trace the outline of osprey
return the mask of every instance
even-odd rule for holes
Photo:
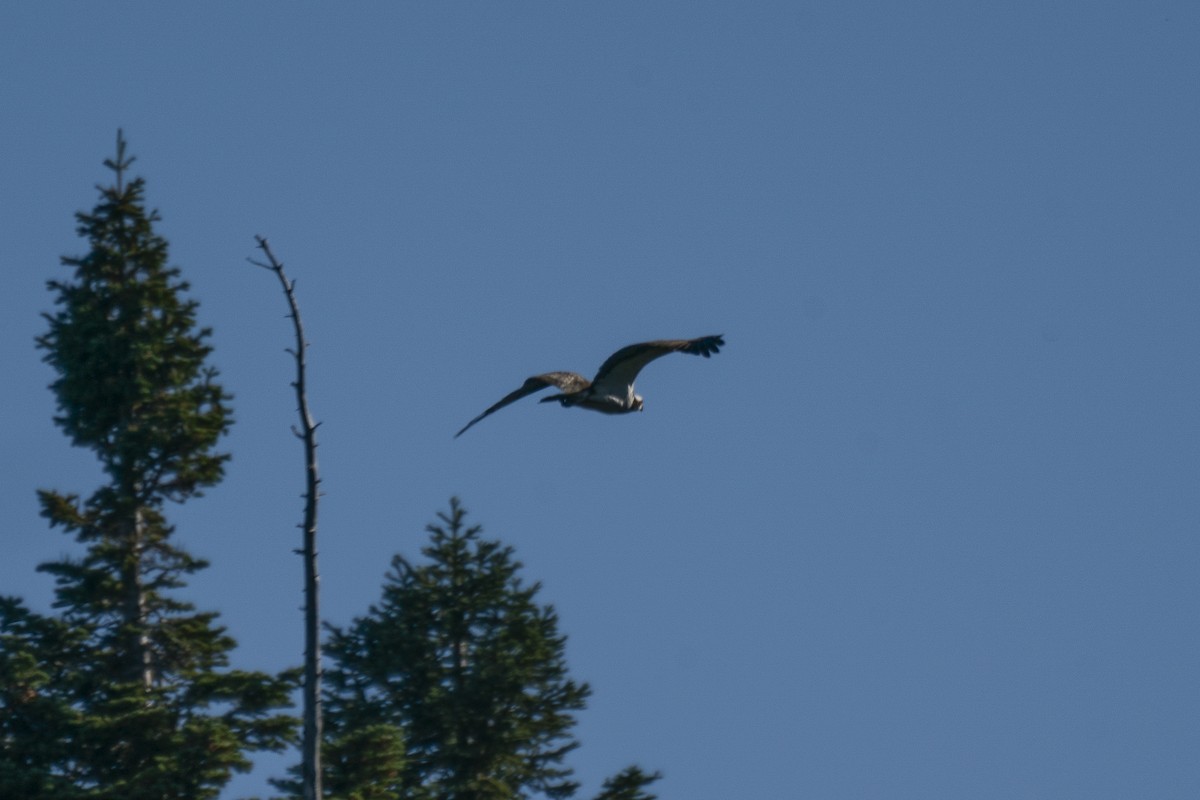
[[[651,361],[672,352],[683,352],[707,358],[724,346],[723,334],[687,340],[660,340],[631,345],[618,350],[602,364],[592,381],[574,372],[550,372],[530,377],[518,388],[484,411],[455,434],[455,439],[485,417],[517,400],[551,386],[557,387],[562,393],[543,398],[540,402],[558,402],[564,407],[577,406],[610,414],[621,414],[644,410],[643,397],[634,393],[634,382],[640,370]]]

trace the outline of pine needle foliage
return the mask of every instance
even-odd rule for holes
[[[661,774],[656,772],[652,774],[647,773],[637,766],[630,766],[620,772],[616,775],[605,780],[600,794],[596,796],[595,800],[655,800],[656,795],[646,791],[646,787],[660,779]]]
[[[429,526],[430,541],[422,550],[427,563],[413,564],[400,555],[394,556],[379,603],[345,629],[333,629],[327,650],[334,664],[328,674],[327,726],[335,736],[377,723],[402,731],[405,753],[387,797],[437,798],[441,800],[495,800],[530,797],[567,798],[579,787],[562,761],[578,744],[572,734],[575,713],[583,708],[591,688],[569,678],[564,657],[565,636],[559,633],[555,610],[535,600],[541,585],[523,583],[511,547],[481,537],[481,527],[465,525],[466,510],[453,498],[448,513],[438,513],[439,522]]]
[[[178,269],[168,264],[167,242],[153,230],[159,215],[146,209],[142,178],[129,179],[125,140],[118,132],[116,158],[104,161],[116,179],[102,188],[94,211],[77,214],[78,232],[90,244],[87,255],[62,259],[73,271],[71,279],[49,281],[58,309],[47,316],[48,330],[37,342],[56,375],[57,423],[73,444],[96,454],[106,482],[86,498],[50,490],[39,491],[43,516],[84,545],[85,555],[42,564],[39,569],[54,576],[60,620],[51,624],[13,603],[0,607],[6,635],[0,665],[46,707],[51,726],[4,739],[0,747],[41,754],[57,741],[58,753],[45,771],[44,792],[1,796],[196,800],[215,797],[234,771],[248,769],[250,751],[282,749],[294,737],[295,719],[281,713],[297,678],[231,669],[229,655],[236,645],[212,612],[199,611],[176,593],[190,576],[208,565],[174,543],[164,507],[191,499],[221,480],[228,456],[215,448],[231,424],[230,399],[208,362],[210,329],[197,327],[197,305]],[[18,725],[26,711],[20,702],[7,702],[0,710],[0,724]],[[46,671],[47,657],[57,647],[67,658]]]
[[[55,798],[76,796],[72,779],[77,770],[70,755],[75,732],[80,729],[80,712],[63,688],[74,676],[74,667],[84,652],[83,631],[60,620],[32,612],[16,597],[0,597],[0,798]]]

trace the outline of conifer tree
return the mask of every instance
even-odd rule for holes
[[[466,526],[464,508],[453,498],[448,513],[438,513],[440,524],[429,525],[430,542],[422,551],[428,563],[416,565],[396,554],[386,577],[381,601],[345,629],[332,629],[327,651],[333,663],[328,673],[327,729],[333,741],[374,725],[401,735],[404,756],[393,761],[394,778],[377,797],[452,800],[511,800],[530,797],[569,798],[579,789],[563,759],[579,745],[572,733],[576,712],[583,709],[591,688],[570,678],[564,658],[565,637],[558,632],[558,619],[553,607],[536,602],[540,584],[525,585],[511,547],[481,537],[480,526]],[[633,791],[657,779],[631,767],[605,800],[650,800],[654,796]],[[362,784],[342,783],[340,796],[350,796]]]
[[[73,662],[65,665],[57,689],[76,713],[69,766],[56,767],[86,797],[138,798],[214,798],[233,770],[248,768],[249,751],[283,748],[293,734],[295,720],[279,713],[296,678],[229,669],[229,655],[236,645],[211,612],[199,611],[176,595],[189,576],[208,565],[175,544],[165,513],[167,504],[187,501],[221,480],[228,455],[215,450],[231,423],[229,399],[208,362],[210,329],[196,327],[197,306],[177,268],[168,265],[167,242],[153,231],[159,216],[145,207],[143,179],[129,180],[124,138],[118,133],[116,158],[104,161],[115,177],[91,213],[77,214],[78,232],[91,246],[85,257],[62,259],[74,272],[71,280],[50,280],[57,307],[38,343],[57,376],[52,385],[59,410],[55,420],[74,445],[93,451],[103,470],[106,481],[87,498],[46,490],[39,492],[43,514],[53,526],[61,526],[86,548],[82,558],[53,561],[38,567],[56,579],[56,604],[68,629],[82,638]]]

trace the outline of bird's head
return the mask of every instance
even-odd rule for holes
[[[635,394],[633,398],[632,405],[632,410],[640,411],[644,411],[644,401],[642,396]]]

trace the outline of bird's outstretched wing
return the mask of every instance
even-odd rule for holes
[[[496,411],[520,399],[550,386],[557,386],[562,392],[571,393],[579,391],[590,385],[589,381],[581,375],[570,372],[550,372],[528,378],[521,387],[510,393],[476,417],[455,434],[455,439],[482,419]]]
[[[660,340],[626,346],[613,354],[601,365],[592,383],[600,393],[607,393],[607,387],[612,387],[614,394],[623,394],[627,387],[631,387],[641,369],[651,361],[672,352],[683,352],[708,358],[724,345],[723,335],[711,335],[688,340]]]

